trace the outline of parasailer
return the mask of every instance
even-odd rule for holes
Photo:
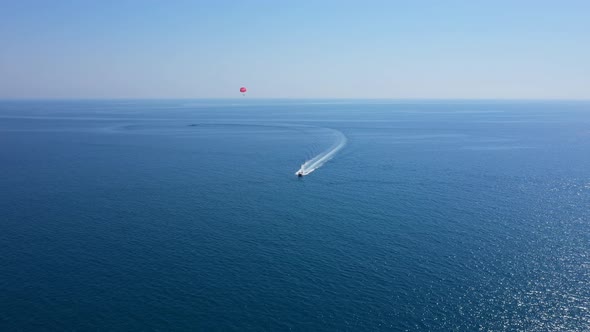
[[[245,95],[245,94],[247,91],[246,87],[241,87],[239,91],[241,92],[244,97]]]

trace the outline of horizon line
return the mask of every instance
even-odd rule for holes
[[[0,97],[0,101],[104,101],[127,100],[377,100],[400,101],[590,101],[590,98],[506,98],[502,97],[488,98],[466,98],[462,97],[444,98],[418,97],[420,98],[370,97],[13,97]]]

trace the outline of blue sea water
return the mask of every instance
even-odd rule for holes
[[[526,331],[590,331],[590,101],[399,101],[377,100],[252,100],[244,98],[230,100],[1,101],[0,106],[0,331],[65,330],[263,330]],[[302,163],[334,146],[337,132],[346,137],[346,145],[319,169],[299,180],[294,174]]]

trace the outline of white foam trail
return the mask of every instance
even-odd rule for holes
[[[336,138],[335,143],[327,150],[317,155],[311,159],[302,164],[299,170],[294,174],[299,175],[297,174],[307,175],[311,173],[322,166],[328,161],[333,158],[334,155],[346,145],[347,139],[345,135],[339,131],[330,129],[333,133]]]

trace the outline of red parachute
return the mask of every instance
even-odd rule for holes
[[[241,87],[239,91],[240,91],[244,96],[247,91],[246,87]]]

